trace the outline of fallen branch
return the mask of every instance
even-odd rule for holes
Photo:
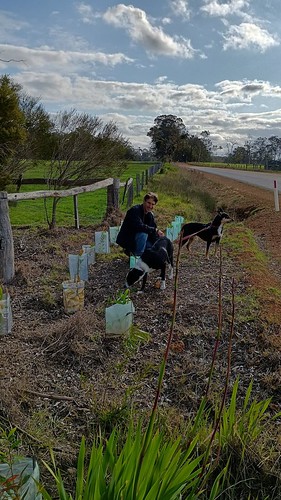
[[[48,393],[41,393],[39,392],[26,389],[24,389],[24,392],[41,397],[50,399],[59,400],[74,401],[74,398],[72,397],[54,394]]]

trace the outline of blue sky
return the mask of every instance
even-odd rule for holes
[[[281,27],[280,0],[136,0],[131,3],[118,3],[111,0],[92,0],[83,2],[68,0],[2,0],[0,10],[0,72],[8,74],[31,95],[40,98],[46,110],[52,113],[69,108],[101,117],[106,122],[113,120],[125,137],[129,138],[135,147],[149,147],[150,141],[146,134],[158,115],[172,114],[182,118],[189,132],[197,135],[208,129],[213,145],[222,146],[224,153],[235,144],[241,145],[258,137],[281,136]]]

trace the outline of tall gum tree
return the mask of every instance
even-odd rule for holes
[[[12,81],[6,74],[0,78],[0,190],[4,190],[11,177],[11,171],[9,163],[18,145],[24,143],[27,136],[25,126],[25,117],[23,112],[20,107],[19,93],[20,87],[12,82]]]
[[[188,133],[182,119],[172,115],[161,115],[154,119],[154,126],[150,128],[149,132],[146,135],[151,138],[155,157],[163,161],[171,161],[179,147],[182,145],[182,140],[188,136]]]

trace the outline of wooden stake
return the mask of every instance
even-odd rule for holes
[[[10,282],[14,277],[14,248],[12,231],[9,214],[9,209],[7,196],[7,192],[0,192],[0,281],[6,284]]]

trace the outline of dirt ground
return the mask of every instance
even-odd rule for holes
[[[142,412],[149,412],[153,404],[159,368],[171,326],[174,285],[169,280],[165,292],[154,287],[157,274],[150,275],[144,295],[133,291],[131,297],[135,307],[134,325],[149,334],[149,340],[136,348],[118,339],[105,337],[105,308],[118,290],[124,289],[124,279],[129,266],[127,257],[114,248],[109,258],[98,256],[97,261],[90,269],[89,280],[85,286],[85,308],[72,316],[64,314],[61,283],[68,277],[67,257],[69,253],[78,253],[82,245],[93,243],[94,227],[79,229],[58,229],[55,233],[44,230],[18,229],[14,231],[16,277],[8,289],[11,296],[14,326],[11,334],[0,338],[1,353],[0,382],[0,422],[19,427],[26,452],[41,458],[47,458],[49,444],[64,457],[65,467],[71,469],[82,434],[89,436],[97,424],[110,425],[126,416],[131,403]],[[273,193],[222,178],[197,174],[206,188],[211,189],[218,202],[234,217],[234,222],[225,228],[225,233],[241,221],[254,232],[258,245],[269,257],[268,275],[262,277],[262,284],[252,277],[222,244],[222,269],[223,325],[211,394],[216,398],[223,388],[226,372],[228,341],[231,330],[232,293],[237,298],[232,353],[231,384],[239,374],[241,399],[253,377],[253,393],[259,399],[272,397],[271,410],[281,409],[280,327],[281,321],[280,293],[281,285],[281,215],[274,211]],[[176,317],[173,342],[166,372],[160,407],[164,415],[170,415],[174,425],[196,411],[206,385],[218,325],[219,259],[212,257],[207,261],[204,256],[204,245],[199,239],[194,245],[190,254],[183,251],[180,259]],[[265,286],[266,282],[277,291],[258,306],[250,307],[253,287]],[[274,310],[274,321],[268,318],[268,310]]]

